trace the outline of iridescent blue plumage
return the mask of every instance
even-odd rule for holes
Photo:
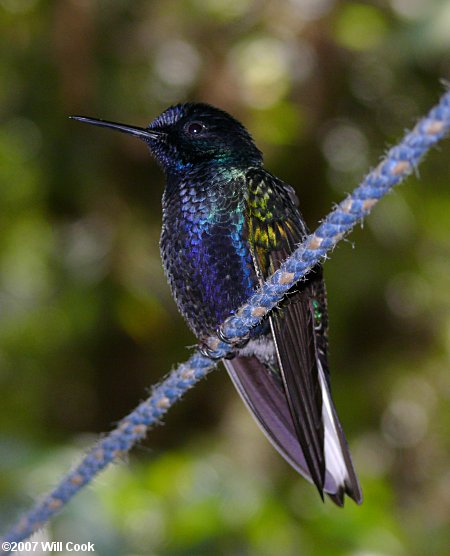
[[[224,190],[231,189],[230,183],[225,179],[218,181],[209,179],[205,170],[204,187],[192,184],[192,178],[188,175],[178,181],[177,187],[168,187],[164,194],[163,228],[161,238],[161,249],[165,270],[180,309],[196,335],[201,338],[210,335],[216,328],[232,311],[240,306],[252,293],[256,284],[256,276],[248,243],[244,238],[245,212],[243,189],[237,189],[230,195],[226,195]]]
[[[200,341],[215,333],[217,326],[248,299],[267,275],[277,269],[307,233],[293,189],[263,168],[261,154],[247,130],[227,113],[205,104],[188,103],[168,108],[145,129],[85,118],[80,120],[132,134],[144,140],[166,174],[166,186],[163,197],[163,227],[160,246],[165,271],[178,307],[192,330]],[[362,497],[347,445],[330,394],[327,354],[327,318],[326,297],[321,267],[317,266],[303,283],[291,290],[279,310],[273,312],[263,324],[255,330],[247,345],[239,347],[234,358],[225,362],[226,369],[247,406],[273,445],[293,467],[314,483],[322,496],[326,492],[338,506],[343,504],[345,493],[359,503]]]

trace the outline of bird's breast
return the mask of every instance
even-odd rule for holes
[[[160,244],[164,267],[175,299],[180,311],[197,337],[201,338],[214,333],[217,326],[221,322],[250,297],[257,282],[249,244],[246,237],[246,226],[243,196],[235,193],[226,198],[222,191],[216,192],[187,186],[180,189],[177,195],[165,200],[163,214],[163,227]]]

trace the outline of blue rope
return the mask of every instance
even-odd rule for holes
[[[327,254],[354,225],[368,214],[379,199],[414,170],[425,153],[450,131],[450,92],[446,92],[436,106],[407,134],[399,145],[391,149],[377,167],[368,174],[360,186],[331,212],[314,233],[309,236],[236,314],[228,318],[219,329],[218,336],[208,338],[203,353],[196,353],[170,373],[161,383],[153,388],[151,396],[120,422],[118,427],[93,447],[77,467],[67,474],[53,491],[39,502],[5,535],[3,542],[16,542],[25,539],[40,528],[68,502],[79,490],[87,484],[106,466],[130,450],[132,446],[144,438],[149,427],[155,426],[174,403],[216,366],[216,361],[231,354],[234,345],[246,337],[251,329],[257,325],[281,300],[286,292],[316,264],[325,258]]]

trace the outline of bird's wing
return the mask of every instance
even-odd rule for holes
[[[345,439],[330,396],[327,362],[327,344],[326,337],[327,319],[326,300],[321,268],[317,266],[301,284],[288,293],[279,310],[272,313],[270,324],[278,362],[278,375],[262,370],[262,365],[246,362],[247,374],[242,371],[243,361],[229,362],[228,367],[233,366],[231,376],[266,433],[278,449],[291,464],[314,482],[320,493],[327,492],[337,504],[342,504],[344,491],[360,502],[361,492],[353,468]],[[260,169],[248,175],[248,207],[247,211],[248,237],[251,247],[256,271],[261,281],[275,271],[307,233],[292,188]]]
[[[284,303],[283,311],[277,310],[270,318],[285,393],[296,432],[306,460],[313,481],[322,495],[325,475],[324,432],[322,417],[322,395],[317,365],[314,320],[310,307],[311,299],[311,288],[308,283],[303,283],[288,295]],[[261,172],[256,172],[248,176],[248,213],[249,239],[257,273],[262,280],[277,269],[281,263],[295,248],[295,244],[301,241],[306,232],[300,215],[287,194],[286,186],[268,174]]]

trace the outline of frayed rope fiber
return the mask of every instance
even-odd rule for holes
[[[236,314],[228,318],[220,328],[217,335],[208,339],[202,351],[195,353],[185,362],[172,371],[161,383],[153,388],[151,396],[120,422],[118,427],[94,446],[77,466],[65,476],[54,490],[40,501],[4,536],[1,554],[7,554],[8,543],[24,540],[40,528],[66,504],[76,493],[110,463],[121,457],[146,435],[149,428],[158,424],[171,406],[216,366],[218,360],[233,354],[233,345],[245,338],[253,327],[257,326],[276,304],[280,302],[286,292],[316,264],[324,259],[328,252],[361,220],[368,214],[379,199],[414,170],[425,153],[450,131],[450,92],[446,92],[440,101],[404,138],[400,144],[391,149],[376,168],[368,174],[359,187],[332,211],[313,234],[309,235],[296,250]]]

